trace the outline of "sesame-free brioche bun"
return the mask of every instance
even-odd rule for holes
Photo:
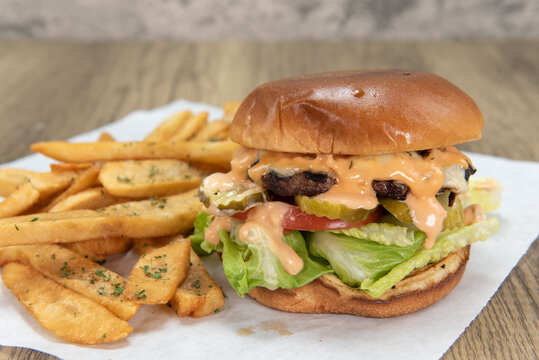
[[[375,70],[371,71],[347,71],[323,73],[289,78],[266,83],[253,90],[240,105],[230,128],[231,139],[245,146],[265,150],[304,153],[323,153],[349,155],[365,155],[429,149],[462,143],[480,138],[483,121],[481,113],[472,99],[456,86],[441,77],[424,72],[404,70]]]
[[[253,298],[267,306],[288,312],[307,313],[328,313],[349,314],[369,317],[384,318],[402,315],[420,310],[433,304],[448,294],[459,282],[465,270],[470,251],[470,246],[466,246],[436,263],[410,275],[399,282],[391,289],[387,291],[379,298],[373,298],[363,291],[350,287],[343,283],[334,275],[325,275],[302,287],[294,289],[284,289],[270,290],[260,287],[253,288],[248,294]]]

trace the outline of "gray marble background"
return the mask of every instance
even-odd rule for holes
[[[471,38],[527,38],[539,36],[539,0],[314,0],[279,0],[269,1],[241,0],[0,0],[0,38],[54,38],[96,40],[109,39],[176,39],[199,40],[228,39],[320,39],[365,38],[406,39]]]

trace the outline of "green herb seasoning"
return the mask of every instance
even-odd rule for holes
[[[117,181],[120,182],[125,183],[132,184],[132,182],[130,178],[126,177],[117,176]]]

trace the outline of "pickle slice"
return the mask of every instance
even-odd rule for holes
[[[448,204],[449,202],[450,191],[446,190],[436,198],[446,210],[447,215],[443,223],[443,230],[449,230],[460,227],[464,226],[463,208],[460,200],[456,198],[451,208]]]
[[[334,204],[324,200],[314,199],[316,198],[300,195],[295,196],[296,204],[306,213],[322,217],[326,217],[333,220],[338,219],[348,222],[357,222],[365,220],[374,210],[358,209],[353,209],[341,204]]]
[[[199,196],[206,207],[210,208],[213,205],[226,214],[240,211],[244,211],[253,206],[264,203],[269,199],[268,194],[265,190],[257,186],[253,187],[247,187],[239,185],[227,190],[208,193],[201,188]]]
[[[437,199],[444,208],[447,214],[443,224],[443,230],[452,229],[463,226],[464,225],[462,204],[459,199],[456,199],[452,207],[449,207],[449,201],[450,191],[448,190],[437,196]],[[403,223],[409,223],[413,222],[410,212],[406,203],[403,201],[394,200],[389,198],[382,198],[378,200],[382,206],[398,220]]]
[[[413,220],[407,204],[403,201],[394,200],[389,198],[379,198],[379,203],[390,213],[398,220],[403,223],[409,223],[413,222]]]

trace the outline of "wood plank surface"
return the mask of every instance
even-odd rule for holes
[[[0,40],[0,164],[30,154],[29,145],[36,141],[62,140],[116,120],[135,109],[151,109],[181,98],[218,105],[228,100],[240,100],[260,83],[287,76],[323,71],[360,68],[403,68],[429,71],[449,79],[476,100],[485,117],[486,123],[482,140],[461,146],[465,150],[518,159],[539,161],[539,40],[403,42],[364,41],[356,42],[295,42],[273,43],[235,42],[198,43],[156,42],[86,43]],[[538,307],[539,288],[538,283],[539,246],[537,240],[502,285],[494,297],[445,355],[443,359],[537,359],[539,334]],[[50,359],[55,358],[30,350],[1,347],[0,359]]]

